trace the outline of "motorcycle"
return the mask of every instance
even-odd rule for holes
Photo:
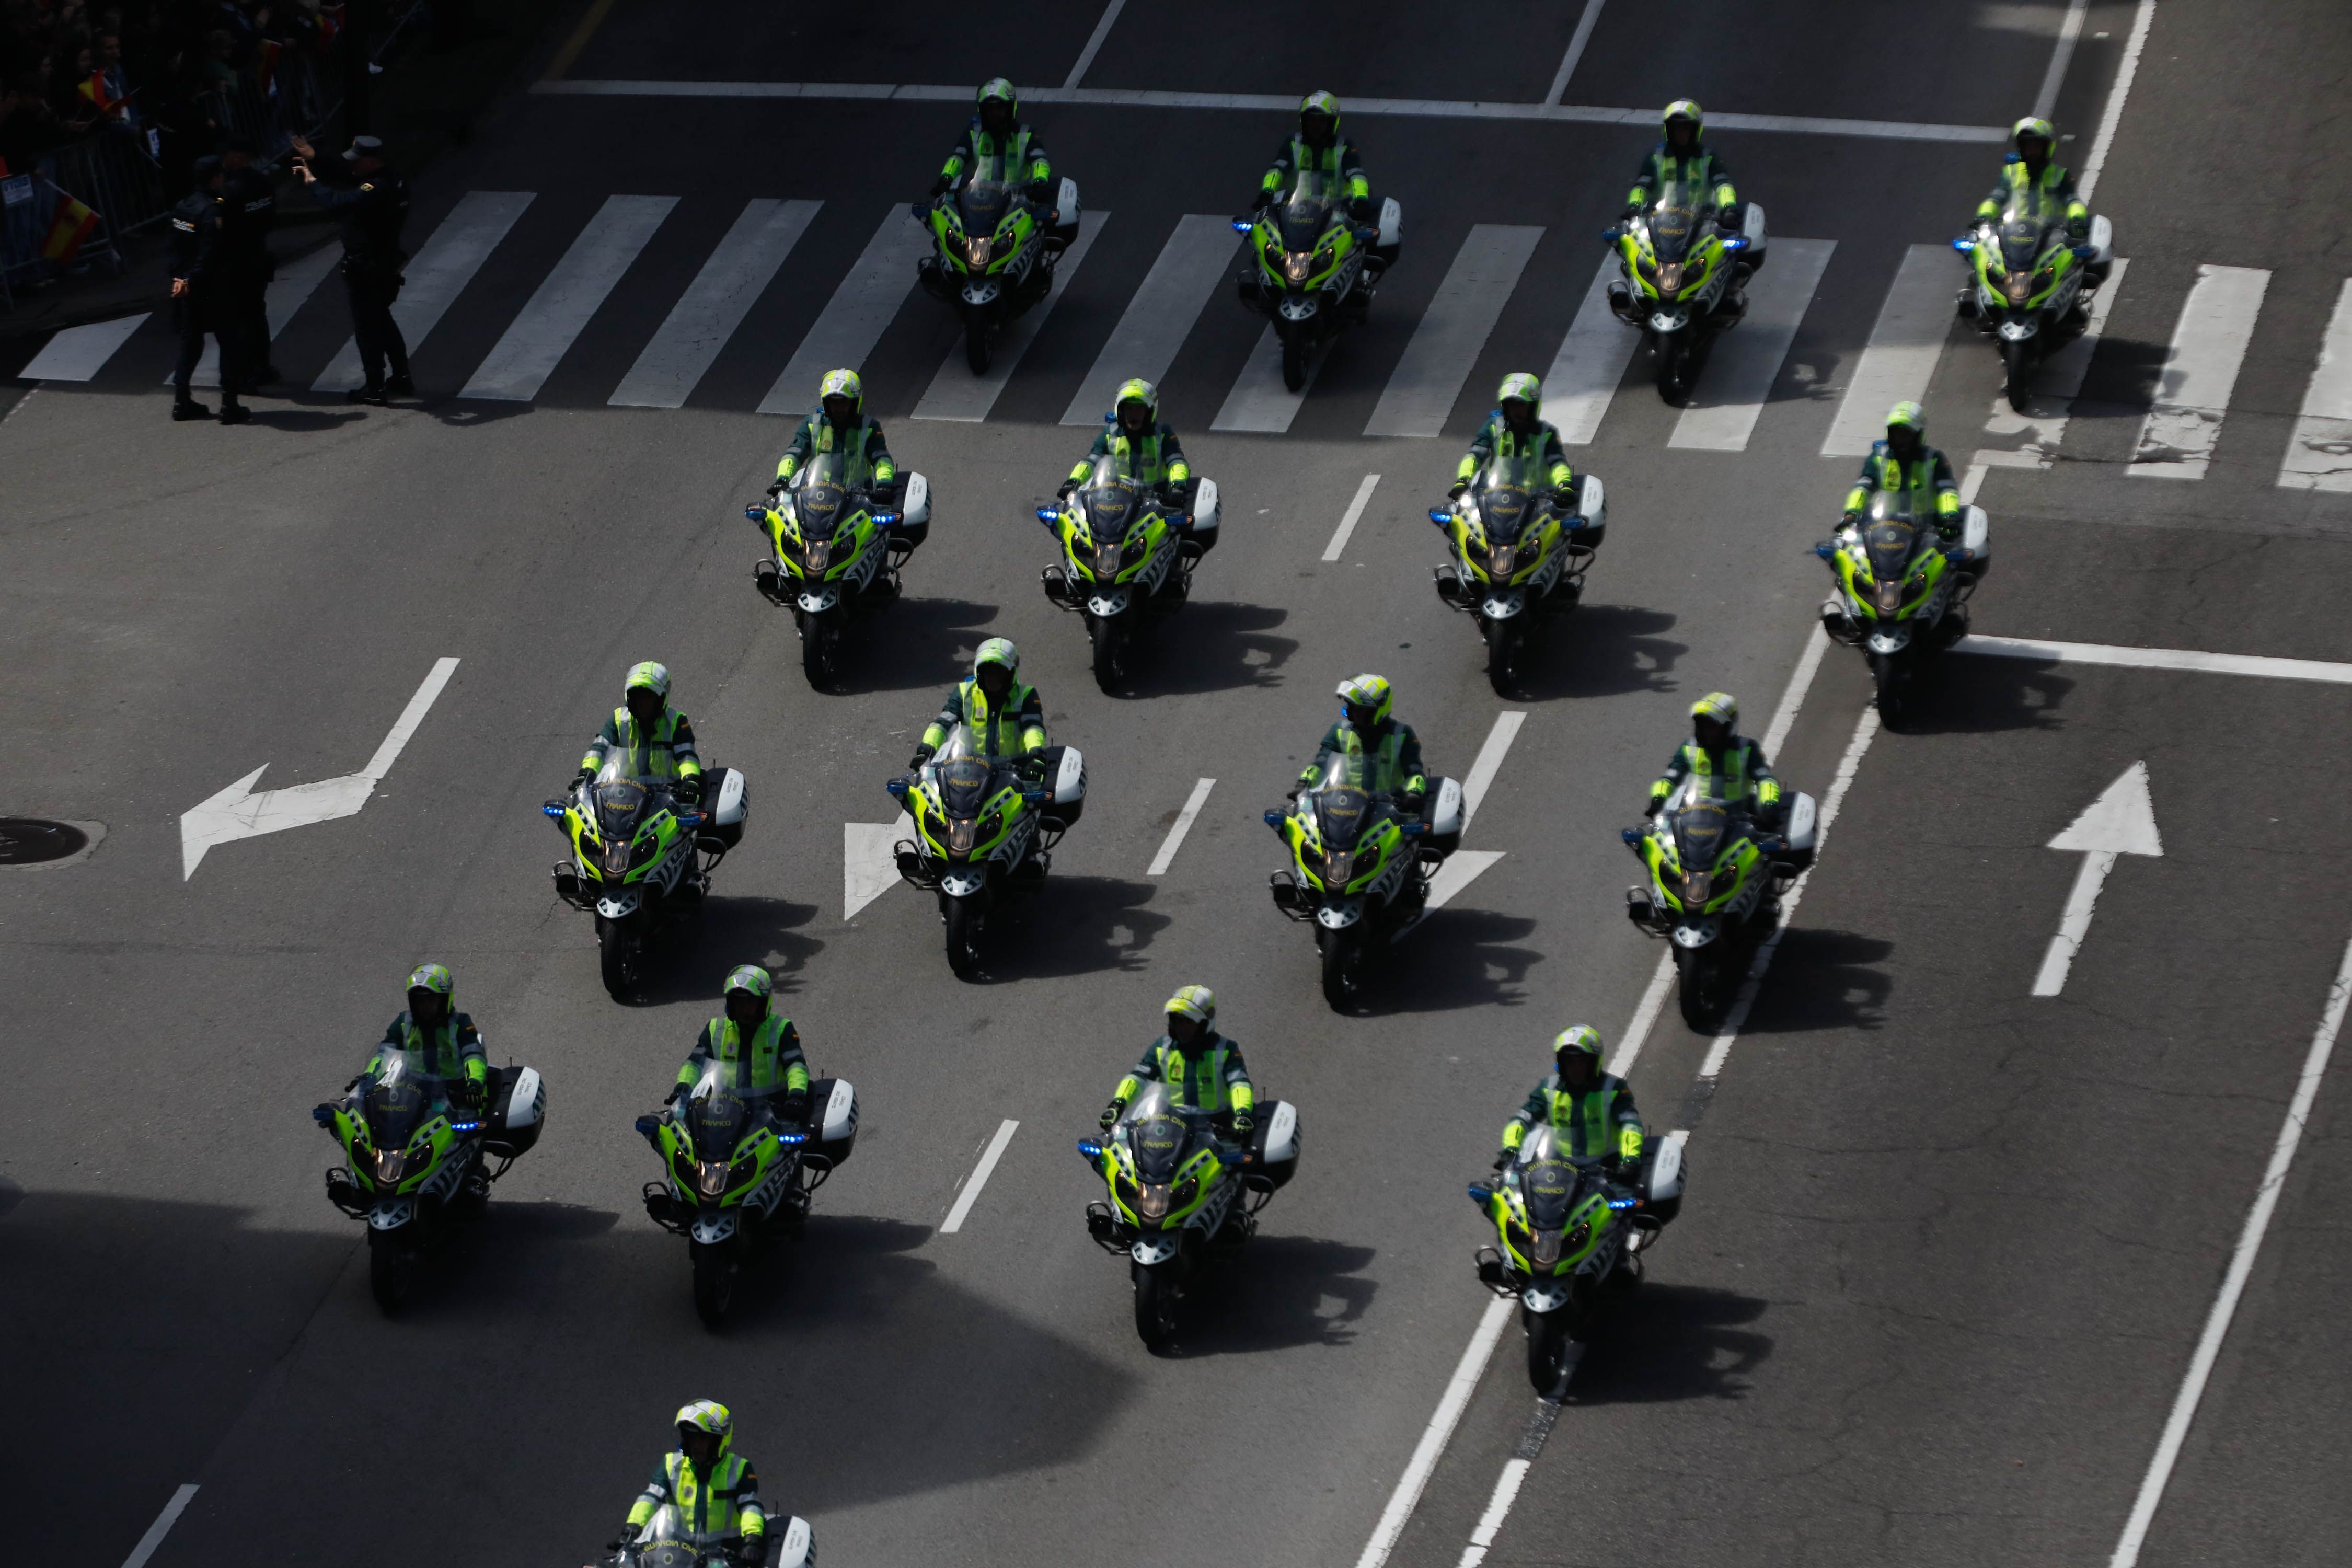
[[[565,797],[544,802],[541,812],[563,832],[572,847],[572,858],[550,868],[557,896],[570,906],[595,913],[602,981],[614,1000],[624,1000],[641,977],[645,958],[656,939],[699,914],[714,868],[740,840],[749,806],[744,777],[738,769],[711,767],[701,773],[705,807],[691,810],[677,804],[667,780],[634,778],[625,772],[624,756],[614,754],[596,776]]]
[[[1944,545],[1938,530],[1915,515],[1907,492],[1875,491],[1864,516],[1843,527],[1836,536],[1813,547],[1832,573],[1833,589],[1820,609],[1824,631],[1834,640],[1864,650],[1870,660],[1881,722],[1898,730],[1905,717],[1906,689],[1921,658],[1944,651],[1968,633],[1969,603],[1990,567],[1989,520],[1980,507],[1962,508],[1958,543]]]
[[[1564,498],[1544,484],[1532,458],[1497,456],[1490,458],[1469,489],[1448,506],[1428,510],[1430,521],[1448,534],[1452,561],[1433,570],[1440,601],[1472,616],[1486,644],[1488,678],[1497,694],[1509,698],[1517,689],[1522,653],[1529,637],[1550,618],[1573,609],[1606,529],[1605,487],[1594,475],[1577,475]]]
[[[1367,788],[1367,758],[1323,750],[1288,811],[1268,810],[1263,819],[1288,847],[1292,868],[1270,874],[1271,900],[1286,918],[1315,924],[1324,998],[1334,1010],[1346,1012],[1358,1004],[1368,984],[1368,969],[1384,948],[1401,939],[1424,917],[1431,876],[1459,845],[1464,826],[1462,790],[1452,778],[1434,778],[1419,817],[1409,816],[1391,795]]]
[[[1401,254],[1402,205],[1393,198],[1383,198],[1377,227],[1357,226],[1348,216],[1349,198],[1338,175],[1316,170],[1300,170],[1290,190],[1232,223],[1235,231],[1251,237],[1237,284],[1242,304],[1269,317],[1278,336],[1284,384],[1293,394],[1303,390],[1314,355],[1345,327],[1364,321],[1381,280]]]
[[[2028,412],[2032,386],[2042,360],[2080,335],[2088,326],[2087,298],[2111,276],[2114,259],[2112,225],[2105,216],[2092,218],[2087,245],[2071,245],[2062,223],[2046,223],[2032,212],[2032,193],[2018,192],[2000,216],[1952,241],[1955,250],[1969,258],[1972,283],[1962,294],[1961,313],[1974,320],[1979,331],[1997,340],[2003,358],[2006,396],[2014,411]]]
[[[809,1123],[798,1127],[779,1120],[768,1095],[742,1093],[726,1082],[729,1065],[714,1062],[669,1110],[637,1119],[635,1125],[662,1160],[666,1179],[645,1184],[641,1198],[653,1223],[689,1240],[695,1305],[706,1327],[719,1328],[729,1310],[740,1268],[751,1251],[799,1236],[808,1215],[813,1195],[854,1150],[859,1116],[855,1088],[845,1080],[820,1078],[811,1083]]]
[[[1495,1178],[1469,1184],[1468,1195],[1495,1226],[1499,1246],[1481,1247],[1473,1257],[1477,1279],[1498,1297],[1519,1300],[1530,1383],[1541,1398],[1559,1399],[1574,1364],[1570,1347],[1586,1340],[1606,1293],[1638,1283],[1642,1258],[1680,1211],[1685,1177],[1682,1139],[1673,1137],[1651,1147],[1631,1188],[1608,1180],[1598,1159],[1572,1156],[1552,1127],[1541,1124],[1529,1131],[1514,1162]]]
[[[447,1096],[448,1085],[428,1070],[425,1054],[383,1045],[376,1048],[374,1070],[353,1079],[341,1100],[315,1106],[312,1119],[339,1142],[346,1163],[325,1173],[326,1195],[337,1209],[369,1226],[370,1287],[380,1310],[394,1313],[406,1298],[419,1258],[444,1244],[455,1226],[478,1220],[487,1209],[491,1185],[536,1143],[543,1126],[546,1094],[539,1074],[530,1067],[492,1068],[487,1080],[488,1098],[479,1110],[459,1110]]]
[[[1056,534],[1062,561],[1043,570],[1043,591],[1058,608],[1081,612],[1090,637],[1095,678],[1105,693],[1118,690],[1129,675],[1129,653],[1144,626],[1174,613],[1187,601],[1195,566],[1218,540],[1220,498],[1214,480],[1200,479],[1188,513],[1165,491],[1118,473],[1115,458],[1098,458],[1093,475],[1056,506],[1035,508],[1036,518]]]
[[[1090,1202],[1085,1213],[1089,1237],[1108,1252],[1129,1258],[1135,1322],[1140,1339],[1155,1355],[1174,1348],[1177,1305],[1192,1273],[1205,1262],[1235,1255],[1256,1231],[1256,1215],[1296,1173],[1300,1140],[1297,1108],[1282,1100],[1260,1101],[1252,1131],[1240,1143],[1221,1134],[1215,1116],[1178,1104],[1165,1084],[1148,1084],[1105,1138],[1080,1140],[1078,1149],[1107,1184],[1109,1200]]]
[[[990,915],[1006,895],[1034,893],[1045,881],[1053,848],[1083,815],[1087,780],[1083,754],[1075,747],[1051,746],[1019,761],[989,756],[979,750],[968,728],[958,724],[919,771],[887,780],[886,789],[911,816],[917,837],[893,845],[899,875],[910,885],[937,895],[950,966],[957,976],[970,978],[978,969],[977,940]]]
[[[741,1538],[710,1539],[693,1530],[677,1507],[667,1504],[656,1510],[633,1541],[608,1542],[607,1568],[741,1568],[735,1550]],[[812,1526],[804,1519],[791,1515],[778,1531],[771,1519],[772,1556],[765,1559],[772,1568],[815,1568],[816,1555]]]
[[[1654,362],[1658,393],[1671,405],[1687,397],[1707,347],[1716,335],[1737,325],[1746,313],[1745,283],[1764,266],[1768,246],[1765,215],[1759,204],[1745,203],[1737,229],[1725,225],[1706,187],[1678,180],[1666,182],[1648,209],[1602,232],[1620,257],[1622,276],[1606,290],[1610,308],[1620,319],[1641,329]]]
[[[996,340],[1004,325],[1046,297],[1058,259],[1079,233],[1079,192],[1073,179],[1061,178],[1055,206],[1045,208],[1008,178],[1001,157],[983,159],[959,191],[934,199],[926,216],[918,203],[919,218],[931,230],[935,248],[918,263],[918,282],[935,299],[956,307],[963,320],[968,364],[974,374],[989,371]]]
[[[850,622],[895,600],[901,594],[900,570],[927,537],[930,512],[928,481],[919,472],[908,476],[901,500],[887,490],[852,487],[843,481],[838,458],[828,453],[816,456],[780,494],[746,508],[746,518],[758,527],[774,552],[753,566],[754,586],[770,603],[793,611],[805,676],[814,689],[830,689],[839,676],[841,642]]]
[[[1670,939],[1677,970],[1679,1001],[1685,1020],[1696,1030],[1709,1032],[1728,1006],[1756,947],[1779,921],[1781,895],[1813,861],[1819,810],[1812,795],[1795,791],[1789,804],[1785,834],[1759,833],[1745,809],[1706,795],[1702,778],[1686,779],[1646,827],[1623,829],[1622,838],[1648,868],[1648,885],[1627,889],[1627,917],[1647,934]]]

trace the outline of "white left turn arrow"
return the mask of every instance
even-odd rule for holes
[[[362,772],[278,790],[253,791],[268,763],[182,816],[184,880],[190,879],[210,847],[228,842],[352,816],[360,811],[422,721],[460,661],[456,658],[442,658],[415,693]]]
[[[2082,853],[2084,858],[2066,903],[2059,929],[2050,943],[2032,990],[2034,996],[2056,996],[2062,992],[2073,961],[2087,933],[2101,890],[2119,855],[2162,856],[2160,837],[2153,814],[2145,762],[2137,762],[2047,846],[2053,850]]]

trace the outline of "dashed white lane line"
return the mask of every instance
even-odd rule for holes
[[[2054,108],[2060,89],[2076,47],[2089,0],[2072,0],[2062,24],[2054,48],[2032,111],[2035,118],[2048,118]]]
[[[2116,78],[2112,84],[2099,126],[2091,149],[2083,164],[2077,184],[2078,194],[2086,204],[2091,198],[2112,147],[2153,21],[2157,0],[2140,0]]]
[[[1003,1121],[987,1146],[940,1227],[940,1234],[954,1234],[961,1228],[976,1200],[1018,1128],[1019,1121],[1008,1119]]]
[[[2234,675],[2336,684],[2352,684],[2352,664],[2276,657],[2221,654],[2200,651],[2096,645],[1970,635],[1953,645],[1953,652],[2036,660]]]
[[[1480,807],[1527,716],[1524,711],[1507,710],[1498,713],[1463,784],[1465,830]]]
[[[1556,106],[1559,104],[1574,70],[1588,45],[1606,0],[1587,0],[1580,20],[1544,100],[1546,106]]]
[[[1065,89],[1076,89],[1104,44],[1121,12],[1126,0],[1111,0],[1083,48],[1063,85]]]
[[[143,1568],[199,1489],[197,1484],[188,1483],[180,1486],[126,1559],[123,1568]]]
[[[1382,1568],[1425,1489],[1504,1330],[1513,1316],[1513,1302],[1498,1297],[1489,1302],[1364,1550],[1358,1560],[1357,1568]]]
[[[1322,562],[1332,563],[1340,560],[1348,542],[1381,477],[1376,473],[1365,476],[1321,557]]]
[[[1166,871],[1202,810],[1216,782],[1213,778],[1203,777],[1199,779],[1148,868],[1147,876],[1159,877]]]

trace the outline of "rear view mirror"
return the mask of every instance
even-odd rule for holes
[[[1614,226],[1602,229],[1601,237],[1605,242],[1612,245],[1618,243],[1622,237],[1622,231]]]

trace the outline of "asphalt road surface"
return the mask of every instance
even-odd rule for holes
[[[349,323],[331,286],[293,301],[275,356],[294,393],[241,429],[172,423],[150,320],[80,380],[26,379],[41,343],[10,345],[1,367],[0,810],[105,826],[86,858],[0,877],[0,1425],[20,1551],[121,1562],[182,1487],[197,1489],[148,1562],[589,1561],[667,1440],[669,1412],[695,1396],[732,1405],[773,1507],[812,1519],[831,1563],[1199,1560],[1372,1567],[1367,1544],[1487,1309],[1467,1253],[1481,1238],[1463,1183],[1563,1026],[1590,1020],[1620,1044],[1658,952],[1622,919],[1620,828],[1710,689],[1735,690],[1762,734],[1812,639],[1846,400],[1920,376],[1932,436],[1975,480],[1999,563],[1975,605],[1979,633],[2119,647],[2347,659],[2336,585],[2352,493],[2279,485],[2346,272],[2337,199],[2348,148],[2325,113],[2348,41],[2320,2],[1276,8],[1071,4],[1025,12],[1016,40],[978,11],[812,13],[621,1],[574,58],[419,182],[410,248],[487,210],[509,217],[412,340],[423,399],[394,411],[307,390],[330,374]],[[1818,662],[1779,761],[1826,796],[1845,761],[1841,814],[1736,1038],[1693,1036],[1668,1002],[1631,1070],[1654,1131],[1690,1132],[1691,1198],[1638,1292],[1603,1324],[1538,1451],[1514,1327],[1480,1374],[1386,1561],[1496,1563],[2106,1561],[2122,1537],[2327,1004],[2352,925],[2334,787],[2352,692],[2321,680],[1956,655],[1902,733],[1869,734],[1866,678],[1843,649]],[[935,525],[844,689],[811,691],[789,620],[752,591],[742,508],[792,423],[760,411],[927,184],[963,110],[841,84],[955,88],[1001,70],[1100,217],[1069,280],[994,395],[975,394],[955,326],[929,299],[885,289],[860,360],[900,463],[929,477]],[[1771,218],[1758,311],[1689,415],[1661,405],[1637,360],[1599,397],[1581,462],[1608,483],[1612,538],[1518,697],[1493,693],[1468,623],[1432,594],[1424,511],[1504,372],[1546,371],[1570,336],[1656,106],[1689,94]],[[2139,1560],[2338,1562],[2351,1544],[2341,1123],[2326,1084]],[[1202,1282],[1180,1355],[1136,1342],[1123,1269],[1086,1239],[1075,1150],[1177,984],[1205,983],[1262,1089],[1297,1102],[1306,1127],[1300,1174],[1239,1263]],[[769,963],[817,1068],[853,1079],[866,1110],[803,1242],[748,1281],[721,1332],[696,1321],[683,1245],[646,1219],[637,1188],[656,1173],[631,1123],[744,961]],[[1434,768],[1457,776],[1507,735],[1465,847],[1501,855],[1399,950],[1360,1016],[1322,1003],[1310,942],[1267,906],[1260,816],[1329,722],[1333,684],[1360,668],[1392,679]],[[448,962],[496,1058],[530,1061],[549,1085],[545,1138],[499,1186],[488,1220],[387,1320],[371,1303],[362,1239],[319,1187],[334,1151],[308,1119],[400,1006],[415,963]],[[1093,786],[1044,896],[990,932],[987,977],[959,983],[929,903],[902,886],[845,917],[845,825],[888,823],[893,774],[943,691],[989,636],[1015,637],[1057,739],[1083,747]],[[710,757],[746,771],[754,803],[698,937],[635,1005],[604,995],[588,921],[554,900],[540,805],[563,781],[639,658],[660,658]],[[1892,355],[1896,303],[1949,299],[1911,247],[1941,246],[1991,181],[2001,129],[2041,96],[2089,157],[2137,28],[2145,26],[2094,200],[2129,260],[2068,416],[2028,433],[1994,413],[1997,361],[1972,332]],[[1090,437],[1084,400],[1139,298],[1172,347],[1160,379],[1195,467],[1224,495],[1224,538],[1134,692],[1095,689],[1076,619],[1043,599],[1028,510]],[[1288,117],[1263,101],[1327,85],[1405,216],[1405,249],[1370,321],[1292,407],[1252,390],[1259,322],[1234,302],[1222,266],[1196,306],[1150,291],[1188,219],[1244,205]],[[363,810],[213,849],[184,876],[181,814],[267,763],[261,788],[362,769],[437,659],[459,662]],[[2044,846],[2126,769],[2143,762],[2162,857],[2124,857],[2059,996],[2030,994],[2080,858]],[[804,227],[699,358],[678,352],[675,311],[755,201],[806,203]],[[613,196],[676,198],[582,289]],[[940,1227],[1007,1121],[1019,1123],[960,1228]],[[1162,873],[1148,873],[1198,780],[1207,803]],[[1330,547],[1367,475],[1381,476],[1349,537]]]

